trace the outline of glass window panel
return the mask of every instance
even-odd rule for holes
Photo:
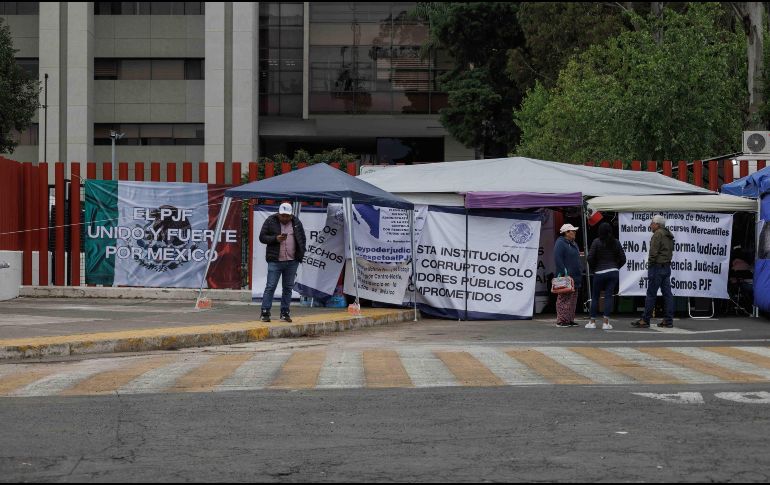
[[[39,75],[39,60],[36,58],[17,58],[16,62],[32,79],[37,79]]]
[[[353,4],[348,2],[310,2],[310,18],[311,22],[352,22],[355,18],[355,13],[353,9]]]
[[[280,44],[274,44],[279,46],[282,48],[290,48],[301,49],[303,46],[303,28],[291,26],[289,27],[280,27]]]
[[[120,61],[119,68],[119,79],[126,80],[147,80],[151,79],[151,64],[149,60],[137,60],[125,59]]]
[[[304,7],[302,3],[280,3],[280,23],[284,26],[303,26]]]
[[[392,82],[392,86],[394,90],[421,91],[431,91],[432,84],[431,81],[431,75],[429,71],[408,71],[398,70],[393,73]]]
[[[137,2],[136,14],[143,15],[149,15],[153,13],[153,2]]]
[[[302,115],[302,94],[298,95],[280,95],[280,114],[285,115]]]
[[[139,126],[141,125],[135,124],[121,124],[116,126],[116,131],[125,134],[125,138],[134,139],[139,138]]]
[[[429,34],[429,29],[427,25],[408,23],[399,23],[394,25],[392,38],[394,45],[409,45],[416,46],[423,45],[428,40]]]
[[[173,138],[173,124],[141,124],[140,127],[140,134],[141,138]]]
[[[39,15],[39,2],[16,2],[16,15]]]
[[[119,8],[120,9],[116,11],[113,7],[113,13],[116,14],[130,15],[137,14],[137,10],[138,2],[121,2]]]
[[[204,2],[184,2],[184,15],[204,15]]]
[[[151,14],[156,15],[166,15],[171,14],[172,2],[151,2]]]
[[[309,101],[309,111],[315,113],[341,113],[350,112],[353,110],[354,100],[354,95],[351,93],[346,94],[318,93],[311,93]]]
[[[266,86],[266,93],[280,93],[280,72],[267,72],[265,77],[262,78],[262,82],[263,86]]]
[[[185,13],[185,2],[171,2],[171,8],[170,13],[173,15],[184,15]]]
[[[329,23],[317,23],[310,25],[310,31],[309,36],[311,45],[333,45],[337,46],[344,45],[354,45],[354,33],[351,29],[349,24]]]
[[[280,69],[286,71],[302,71],[304,61],[302,53],[302,50],[288,49],[280,51]]]
[[[280,24],[280,4],[272,2],[259,2],[259,25],[262,26],[269,26],[267,25],[276,26]]]
[[[113,80],[118,79],[118,61],[113,59],[96,58],[98,59],[94,59],[94,78],[97,80]]]
[[[159,59],[154,59],[152,62],[152,79],[157,80],[185,80],[185,60]]]
[[[394,93],[394,104],[393,108],[396,113],[411,114],[425,114],[429,113],[429,93]]]
[[[302,80],[303,76],[302,72],[280,72],[280,93],[293,94],[302,93]]]
[[[392,113],[392,94],[388,92],[376,92],[369,94],[360,94],[357,96],[358,106],[359,110],[371,113]]]
[[[205,79],[205,65],[203,59],[188,59],[184,61],[185,63],[185,80],[201,80]]]
[[[280,98],[279,95],[260,95],[260,114],[267,115],[275,115],[279,114],[279,102]]]
[[[432,93],[430,97],[431,109],[431,113],[435,114],[439,113],[439,110],[448,106],[448,94],[444,93]]]
[[[94,138],[97,139],[109,138],[110,134],[111,125],[105,124],[94,124]]]
[[[197,124],[174,124],[173,127],[173,137],[177,139],[184,138],[196,138],[197,136],[196,130]]]

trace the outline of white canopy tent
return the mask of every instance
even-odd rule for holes
[[[637,212],[641,208],[645,211],[692,211],[715,212],[749,212],[753,213],[757,211],[757,204],[753,200],[735,196],[722,194],[718,195],[693,195],[683,196],[679,195],[669,196],[609,196],[592,198],[587,203],[589,208],[597,211],[614,212]]]

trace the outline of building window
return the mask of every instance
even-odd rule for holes
[[[39,75],[39,58],[16,58],[16,63],[33,79],[38,79]]]
[[[126,135],[115,143],[119,145],[140,146],[204,145],[204,125],[200,123],[125,123],[121,124],[94,124],[94,145],[109,145],[113,142],[110,137],[111,130]]]
[[[10,132],[12,139],[16,141],[20,146],[24,146],[39,145],[39,124],[34,123],[26,130],[22,132],[12,129]]]
[[[443,138],[377,138],[377,163],[382,164],[406,164],[439,162],[444,160],[444,142]]]
[[[203,80],[205,71],[204,59],[123,59],[95,58],[94,63],[94,80]]]
[[[94,11],[96,15],[205,15],[205,2],[95,2]]]
[[[39,2],[0,2],[0,15],[39,15]]]
[[[421,47],[427,39],[428,27],[409,18],[408,12],[416,4],[398,3],[348,3],[327,2],[310,4],[310,113],[336,113],[435,114],[446,105],[446,94],[439,91],[437,78],[451,68],[451,62],[441,52],[434,52],[427,56],[422,56]]]
[[[303,76],[304,16],[304,7],[302,3],[278,3],[260,2],[259,27],[259,36],[260,114],[298,117],[302,115]]]

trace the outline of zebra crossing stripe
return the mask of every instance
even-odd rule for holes
[[[399,357],[413,385],[418,388],[425,387],[451,387],[460,385],[455,377],[439,358],[430,349],[422,348],[403,348],[398,350]]]
[[[153,369],[167,365],[176,360],[176,356],[167,355],[154,358],[142,357],[137,358],[123,362],[122,366],[116,369],[104,371],[96,374],[79,382],[72,387],[61,392],[60,395],[75,395],[106,394],[117,391],[121,387],[127,384],[140,376]]]
[[[569,368],[553,360],[542,353],[532,349],[524,349],[520,350],[510,350],[505,353],[526,365],[549,381],[554,384],[594,384],[595,382],[575,372]]]
[[[326,360],[319,374],[316,388],[325,389],[356,388],[364,387],[365,382],[363,367],[363,360],[361,351],[333,351],[327,353]]]
[[[95,374],[116,368],[124,363],[119,359],[97,359],[93,360],[82,361],[72,365],[67,365],[64,372],[53,373],[41,379],[35,381],[22,388],[17,389],[12,395],[22,397],[47,396],[57,394],[73,386],[82,380],[87,378]]]
[[[397,352],[388,350],[363,351],[363,360],[366,386],[369,388],[402,388],[414,386]]]
[[[640,348],[639,350],[650,355],[677,365],[695,370],[698,372],[716,377],[721,380],[731,382],[763,382],[766,380],[758,376],[735,371],[700,360],[668,348]]]
[[[636,349],[627,347],[613,347],[604,349],[644,368],[655,369],[653,370],[667,374],[687,384],[712,384],[723,383],[724,381],[712,375],[702,373],[695,370],[672,363]]]
[[[173,387],[176,381],[180,378],[195,370],[198,367],[212,358],[211,354],[198,354],[187,353],[175,356],[177,360],[171,364],[153,369],[140,376],[118,389],[118,394],[131,394],[161,392]]]
[[[474,357],[503,381],[507,385],[515,386],[520,385],[543,385],[550,383],[541,376],[534,372],[528,367],[520,362],[511,358],[510,356],[499,350],[490,348],[474,348],[469,351]]]
[[[211,391],[233,373],[241,365],[248,360],[253,357],[254,353],[238,353],[234,354],[227,354],[214,356],[206,362],[180,377],[167,391],[172,392],[204,392]]]
[[[766,381],[770,380],[770,369],[763,368],[752,363],[748,363],[728,356],[713,352],[708,348],[682,347],[677,347],[672,349],[683,354],[732,371],[760,377],[762,381]]]
[[[289,352],[258,352],[251,359],[244,363],[229,377],[216,387],[216,390],[243,390],[264,389],[273,382],[280,371],[292,354]]]
[[[278,375],[269,387],[276,389],[310,389],[316,387],[321,368],[325,361],[326,352],[322,351],[301,351],[293,353],[281,369]]]
[[[711,352],[717,353],[737,360],[755,365],[766,369],[770,369],[770,356],[766,356],[743,349],[745,348],[725,347],[707,347],[706,349]]]
[[[25,366],[16,367],[15,371],[2,376],[0,379],[0,396],[6,396],[11,395],[19,389],[53,374],[59,369],[52,365],[47,367],[35,368],[29,368]]]
[[[537,347],[533,349],[542,353],[548,357],[570,369],[576,373],[590,379],[599,384],[632,384],[636,381],[621,373],[617,373],[610,367],[599,365],[595,362],[569,349],[561,347]]]
[[[504,385],[503,381],[484,366],[477,359],[467,352],[435,352],[436,356],[442,361],[457,379],[462,386],[475,387],[491,387]]]
[[[647,384],[683,384],[683,381],[665,373],[647,368],[603,349],[587,347],[571,347],[570,350],[583,356],[595,362],[601,366],[610,368],[619,373],[626,375],[635,381]]]

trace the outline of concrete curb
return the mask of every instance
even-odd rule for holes
[[[353,329],[411,321],[414,315],[413,310],[392,310],[366,309],[361,317],[342,317],[338,314],[337,318],[288,324],[279,324],[256,322],[248,322],[188,327],[176,327],[65,336],[6,340],[0,340],[0,360],[20,360],[34,358],[110,353],[139,352],[226,345],[260,341],[270,338],[292,338],[321,335]],[[300,317],[305,321],[313,317]]]
[[[189,300],[193,306],[198,295],[198,290],[192,289],[144,288],[120,287],[90,287],[86,286],[68,287],[40,286],[21,286],[19,296],[37,298],[98,298],[121,299],[152,299],[175,300]],[[252,302],[251,290],[207,290],[202,295],[212,300],[222,300]]]

